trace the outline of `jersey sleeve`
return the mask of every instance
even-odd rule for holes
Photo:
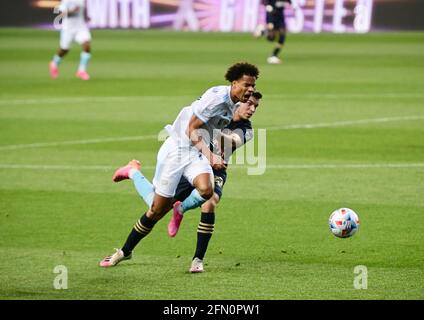
[[[198,118],[204,123],[207,123],[212,117],[216,115],[217,111],[217,106],[225,101],[222,95],[218,90],[210,89],[204,93],[201,97],[192,104],[192,109],[194,114]]]

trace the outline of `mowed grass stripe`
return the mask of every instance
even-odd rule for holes
[[[262,130],[276,131],[281,130],[304,129],[324,128],[357,125],[373,123],[380,123],[404,121],[409,121],[424,120],[424,115],[411,115],[413,116],[389,117],[341,121],[325,123],[305,124],[297,124],[264,128],[258,128]],[[158,139],[160,135],[163,139],[165,136],[163,131],[157,135],[121,137],[89,139],[69,141],[55,142],[42,142],[27,144],[23,144],[0,146],[0,150],[9,150],[30,148],[51,147],[84,144],[92,144],[112,142],[146,140]]]
[[[424,163],[367,163],[345,164],[321,164],[267,164],[265,169],[284,170],[295,169],[293,170],[310,169],[379,169],[394,168],[392,169],[424,168]],[[81,170],[98,171],[114,170],[118,168],[113,166],[97,165],[42,165],[20,164],[0,164],[0,169],[18,169],[41,170],[72,170],[77,171]],[[242,169],[244,170],[250,166],[243,165],[232,165],[231,169]],[[155,168],[154,166],[143,166],[143,169],[151,170]]]
[[[0,99],[0,105],[25,105],[62,104],[60,103],[69,104],[78,104],[86,102],[101,103],[111,103],[122,102],[132,100],[161,99],[165,97],[159,96],[113,96],[107,97],[91,96],[85,97],[67,97],[45,98],[13,99]],[[385,98],[389,99],[398,98],[402,99],[415,98],[424,98],[424,93],[417,93],[399,92],[397,93],[358,93],[354,94],[348,93],[331,93],[297,94],[268,94],[266,97],[270,99],[322,99],[326,100],[341,99],[368,99]],[[184,95],[179,95],[180,98],[184,97],[190,99],[194,98],[192,96]],[[167,99],[172,100],[168,95]]]

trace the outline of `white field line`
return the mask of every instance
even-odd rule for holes
[[[163,99],[163,96],[112,96],[108,97],[90,96],[85,97],[66,97],[50,98],[46,98],[14,99],[0,99],[0,106],[5,105],[20,105],[57,104],[76,104],[90,102],[124,102],[129,100],[152,99],[158,98],[159,99]],[[170,96],[169,99],[174,99],[176,96]],[[177,96],[184,98],[190,96]]]
[[[420,98],[424,97],[424,93],[404,93],[397,92],[393,93],[334,93],[325,93],[319,94],[321,93],[301,94],[272,94],[266,95],[267,98],[296,99],[330,99],[328,100],[335,99],[356,99],[379,98],[386,98],[390,99],[397,98]]]
[[[305,124],[298,124],[269,127],[265,129],[271,131],[282,130],[305,129],[345,126],[353,125],[357,124],[378,123],[392,122],[401,121],[422,120],[424,119],[424,115],[417,115],[415,116],[387,117],[381,118],[376,118],[342,121],[325,123]],[[125,137],[105,138],[91,139],[67,141],[55,142],[45,142],[26,144],[20,144],[0,146],[0,150],[11,150],[31,148],[62,146],[70,145],[91,144],[110,142],[128,141],[147,140],[157,139],[159,135],[149,135],[145,136],[131,136]]]
[[[375,169],[384,168],[424,168],[424,163],[363,163],[361,164],[288,164],[274,165],[276,164],[266,166],[267,169],[327,169],[368,169],[377,168]]]
[[[363,163],[361,164],[283,164],[279,165],[273,164],[267,165],[265,169],[284,170],[314,169],[388,169],[386,168],[399,169],[424,168],[424,163]],[[77,171],[81,170],[96,171],[112,171],[117,169],[117,166],[93,165],[42,165],[20,164],[0,164],[0,169],[16,169],[23,170],[21,169],[34,170],[64,170]],[[249,166],[232,165],[231,168],[236,169],[245,169]],[[154,166],[143,166],[143,169],[152,170]]]
[[[142,140],[157,139],[158,135],[150,135],[146,136],[133,136],[123,137],[107,138],[91,139],[79,140],[56,142],[46,142],[27,144],[20,144],[12,145],[0,146],[0,150],[5,150],[24,149],[29,148],[52,147],[57,146],[76,145],[91,144],[111,142],[128,141],[135,141]]]
[[[422,120],[424,119],[424,115],[417,115],[413,116],[408,116],[390,117],[376,118],[353,120],[341,121],[324,123],[306,124],[299,124],[280,126],[275,126],[266,128],[266,130],[274,131],[275,130],[305,129],[322,128],[331,127],[346,126],[359,124],[378,123],[392,122],[401,121]]]
[[[11,99],[0,99],[0,105],[21,105],[44,104],[58,104],[65,103],[70,104],[74,103],[97,102],[116,102],[132,100],[137,100],[149,98],[159,98],[163,99],[165,97],[159,96],[111,96],[107,97],[91,96],[84,97],[68,97],[46,98]],[[386,98],[390,99],[395,98],[419,98],[424,97],[424,93],[409,93],[396,92],[392,93],[319,93],[303,94],[305,93],[293,94],[270,94],[266,96],[270,98],[295,99],[346,99],[379,98]],[[181,97],[185,97],[189,98],[191,96],[178,96]]]
[[[119,102],[131,99],[133,97],[64,97],[60,98],[51,98],[29,99],[9,99],[11,100],[6,99],[0,100],[0,105],[22,105],[43,104],[60,104],[64,103],[69,104],[74,103],[99,102]]]

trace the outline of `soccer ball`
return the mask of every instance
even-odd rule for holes
[[[336,237],[343,238],[347,238],[353,236],[358,230],[360,224],[358,215],[351,209],[347,208],[339,208],[331,213],[329,220],[329,226],[331,231]]]

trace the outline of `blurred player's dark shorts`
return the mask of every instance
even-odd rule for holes
[[[285,29],[286,27],[284,12],[284,10],[277,10],[274,12],[267,12],[266,15],[266,24],[272,24],[273,26],[273,30]]]
[[[188,197],[194,189],[194,187],[190,184],[188,180],[183,177],[182,177],[177,187],[175,197],[174,195],[174,200],[177,201],[182,201]],[[214,191],[221,199],[223,192],[223,187],[226,181],[227,177],[227,175],[226,170],[220,171],[213,170],[214,174],[215,185],[214,187]]]

